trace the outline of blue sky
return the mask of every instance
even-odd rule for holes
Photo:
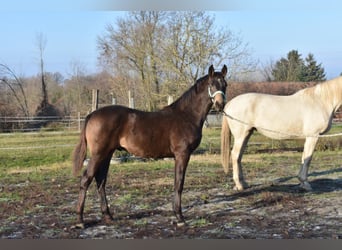
[[[42,33],[46,39],[46,43],[44,53],[44,58],[47,71],[53,72],[58,71],[64,74],[68,74],[72,73],[70,67],[72,62],[77,62],[82,64],[91,73],[96,71],[97,59],[97,37],[104,33],[106,24],[113,23],[119,13],[115,12],[87,11],[78,11],[10,11],[0,14],[0,30],[4,31],[0,41],[0,62],[5,63],[14,68],[18,74],[31,75],[39,71],[39,51],[37,45],[37,34]]]
[[[195,7],[190,7],[179,0],[180,4],[175,0],[169,5],[153,5],[161,1],[154,0],[140,1],[136,0],[116,1],[103,0],[97,1],[88,0],[58,1],[43,1],[39,0],[29,1],[12,0],[3,2],[0,8],[0,28],[1,32],[0,45],[0,63],[5,63],[15,70],[17,74],[27,76],[36,74],[39,70],[38,63],[37,34],[42,33],[47,39],[44,55],[46,70],[53,72],[59,71],[66,77],[72,72],[71,62],[80,62],[90,74],[97,71],[97,50],[96,45],[97,37],[104,33],[106,24],[115,22],[116,18],[123,14],[120,10],[159,9],[157,10],[174,9],[210,10],[215,17],[217,27],[227,27],[242,37],[244,42],[248,42],[253,52],[252,56],[263,64],[277,60],[286,55],[290,50],[295,49],[305,57],[309,52],[313,53],[317,61],[321,63],[325,69],[328,78],[337,77],[342,71],[342,17],[342,2],[330,0],[316,2],[305,0],[272,1],[264,0],[259,1],[245,0],[234,1],[204,0],[197,0]]]
[[[342,71],[342,34],[341,30],[342,24],[342,4],[339,10],[326,10],[320,11],[316,10],[304,11],[293,10],[287,11],[278,10],[274,11],[262,10],[258,11],[252,10],[232,11],[215,13],[217,23],[221,25],[227,26],[232,30],[240,34],[244,41],[248,42],[253,51],[253,56],[261,61],[261,65],[267,63],[271,60],[275,61],[285,56],[292,49],[298,50],[302,54],[303,58],[309,53],[313,53],[317,61],[322,64],[326,71],[328,79],[338,76]]]

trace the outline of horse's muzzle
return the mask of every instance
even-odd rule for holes
[[[221,112],[224,108],[225,102],[223,101],[218,101],[214,100],[213,106],[216,111],[220,111]]]
[[[222,111],[225,105],[225,96],[226,95],[219,93],[215,95],[212,100],[213,102],[213,106],[216,111]]]
[[[216,111],[222,111],[224,107],[226,98],[224,92],[220,90],[216,91],[213,93],[211,93],[210,88],[208,88],[208,92],[209,96],[213,103],[213,106]]]

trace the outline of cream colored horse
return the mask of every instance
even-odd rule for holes
[[[308,170],[314,149],[320,135],[326,133],[330,129],[332,121],[333,115],[342,103],[342,77],[338,77],[309,88],[303,89],[290,96],[281,96],[264,94],[252,93],[243,94],[234,98],[225,105],[222,124],[221,141],[221,148],[222,164],[226,173],[228,172],[230,163],[230,157],[233,167],[233,178],[236,185],[234,189],[238,190],[242,190],[248,186],[244,180],[241,164],[241,161],[244,149],[250,137],[255,130],[268,137],[275,139],[305,138],[305,142],[302,157],[302,163],[298,177],[301,183],[301,187],[309,191],[311,187],[307,180]],[[234,145],[230,152],[230,147],[231,133],[234,137]]]

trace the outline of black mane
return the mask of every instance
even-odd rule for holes
[[[173,109],[177,108],[181,110],[185,107],[189,106],[193,101],[193,99],[198,93],[202,93],[201,92],[204,87],[204,84],[206,88],[207,87],[208,79],[208,75],[206,75],[199,79],[185,92],[175,101],[169,105],[163,108],[163,110],[169,109],[169,108]]]

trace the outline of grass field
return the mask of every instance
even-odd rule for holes
[[[0,134],[0,152],[1,170],[18,169],[49,165],[57,163],[62,163],[70,160],[71,153],[78,140],[79,134],[76,132],[44,132],[40,133],[20,133]],[[247,153],[253,153],[260,152],[264,150],[292,150],[296,151],[303,149],[303,140],[271,140],[255,132],[248,143]],[[201,144],[197,150],[197,153],[220,153],[220,128],[205,128],[203,131],[203,136]],[[333,137],[331,138],[321,138],[317,145],[316,150],[321,151],[330,150],[338,150],[342,148],[342,137]],[[335,125],[328,134],[330,134],[342,132],[342,125]]]
[[[75,132],[43,132],[41,133],[24,133],[0,134],[0,179],[3,186],[8,182],[21,182],[28,178],[42,178],[42,172],[46,178],[54,178],[55,174],[71,175],[71,156],[73,149],[78,141],[79,133]],[[303,145],[303,140],[285,140],[281,141],[269,139],[255,132],[249,142],[243,161],[248,161],[248,155],[252,155],[256,167],[258,161],[268,159],[275,162],[287,161],[268,153],[281,151],[296,152],[301,152]],[[221,130],[217,128],[204,128],[202,141],[195,154],[207,155],[209,159],[213,157],[219,158],[220,148],[220,134]],[[331,138],[321,138],[316,146],[315,156],[323,155],[336,154],[337,153],[332,151],[340,151],[342,147],[342,137],[333,137]],[[337,133],[342,130],[342,126],[334,126],[330,133]],[[155,161],[156,168],[162,167],[163,161]],[[131,163],[127,165],[123,165],[122,168],[126,170],[130,169]],[[167,165],[172,169],[173,163],[168,162]],[[123,155],[119,151],[116,156]],[[299,163],[300,162],[296,162],[296,167]],[[121,167],[115,167],[120,169]]]
[[[281,222],[285,228],[291,221],[297,231],[288,230],[287,234],[279,233],[282,238],[329,237],[342,237],[342,232],[335,229],[340,226],[341,218],[337,218],[332,226],[324,220],[325,226],[319,225],[321,229],[309,234],[317,226],[318,216],[322,220],[331,214],[320,214],[318,208],[329,207],[326,202],[336,202],[342,190],[341,175],[341,137],[320,138],[309,172],[309,180],[318,191],[311,194],[298,193],[293,187],[299,183],[295,177],[298,172],[303,144],[303,140],[274,141],[257,134],[252,136],[243,161],[245,176],[252,188],[239,196],[231,191],[233,184],[231,178],[224,175],[220,162],[220,129],[206,128],[203,132],[202,143],[191,158],[185,180],[183,200],[185,215],[189,221],[189,228],[176,231],[170,224],[172,195],[173,187],[173,160],[150,160],[145,162],[135,161],[118,164],[110,168],[107,189],[108,199],[117,221],[111,226],[94,226],[82,231],[73,230],[72,226],[76,217],[74,210],[78,193],[79,178],[72,176],[71,165],[71,153],[78,140],[78,132],[56,133],[51,132],[31,133],[0,134],[0,238],[141,238],[145,237],[160,238],[206,237],[213,238],[238,238],[242,235],[246,238],[274,238],[272,233],[266,234],[268,230],[276,233]],[[99,205],[95,185],[88,192],[84,217],[98,222],[100,214]],[[266,226],[265,214],[280,210],[287,214],[278,225],[270,220]],[[298,211],[309,217],[301,218],[293,218],[290,211]],[[251,217],[250,206],[258,212],[258,217]],[[331,133],[342,132],[341,126],[334,126]],[[306,205],[310,202],[314,202],[310,211],[306,207],[300,208],[299,205]],[[260,232],[251,230],[260,226]],[[113,236],[118,230],[122,234]],[[301,234],[299,230],[304,230],[306,234]],[[255,220],[262,217],[263,221]]]

